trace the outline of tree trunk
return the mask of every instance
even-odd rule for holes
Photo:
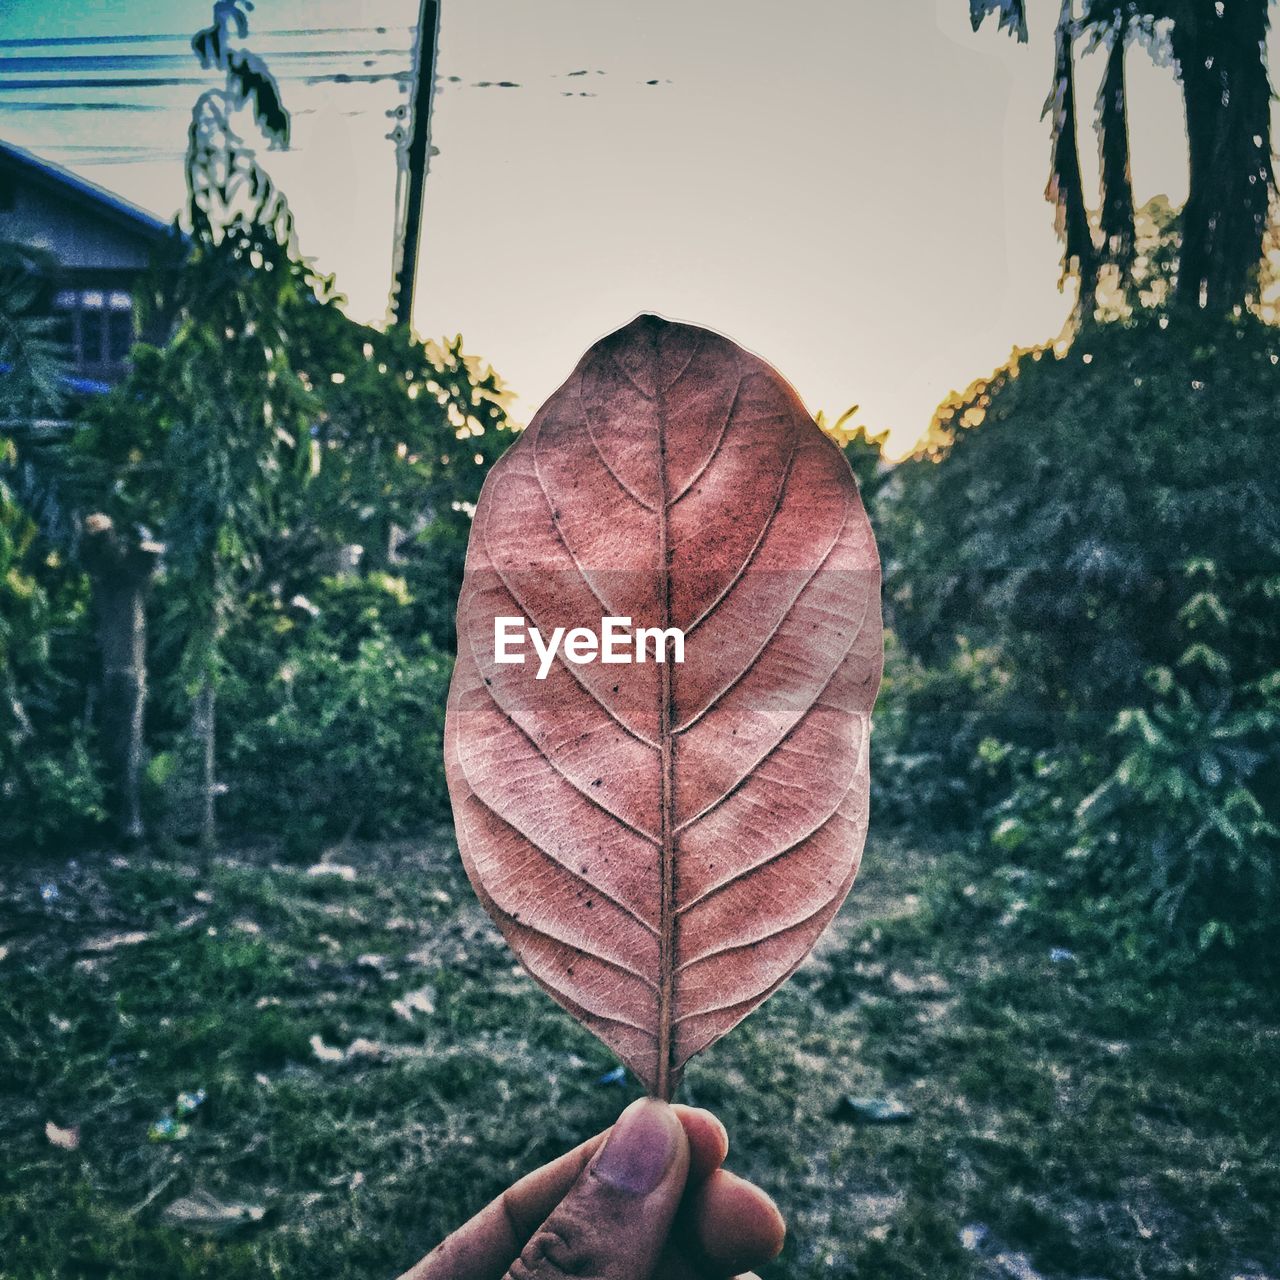
[[[193,734],[202,751],[201,774],[201,797],[203,809],[201,819],[201,843],[208,851],[216,847],[217,835],[216,808],[217,783],[216,778],[216,690],[211,674],[206,673],[197,694],[193,710]]]
[[[1051,117],[1051,162],[1046,198],[1055,208],[1057,233],[1064,246],[1063,283],[1074,273],[1079,285],[1075,317],[1087,321],[1092,315],[1095,307],[1099,263],[1083,187],[1079,156],[1074,63],[1074,30],[1072,0],[1064,0],[1055,39],[1056,45],[1054,78],[1044,112]]]
[[[101,749],[107,770],[112,811],[120,834],[128,841],[140,841],[145,834],[141,808],[141,781],[145,758],[144,724],[147,677],[146,597],[155,571],[158,549],[151,544],[129,545],[102,516],[89,523],[85,562],[90,575],[97,618],[97,636],[102,666],[99,712]]]
[[[1267,0],[1223,0],[1221,10],[1208,0],[1197,0],[1180,8],[1171,33],[1172,48],[1184,94],[1189,154],[1189,194],[1182,216],[1178,299],[1183,308],[1226,315],[1247,302],[1262,253],[1275,186],[1271,146],[1270,111],[1271,92],[1264,46],[1267,27]]]

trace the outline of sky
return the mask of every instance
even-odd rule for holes
[[[516,392],[515,417],[526,422],[593,341],[645,310],[716,329],[764,357],[791,381],[811,411],[836,416],[850,407],[900,455],[924,432],[939,401],[1005,361],[1012,348],[1057,337],[1071,305],[1057,287],[1060,253],[1044,194],[1049,125],[1039,117],[1051,76],[1057,0],[1031,0],[1031,43],[1021,46],[990,24],[974,36],[962,0],[588,0],[443,0],[415,326],[426,337],[460,334]],[[357,320],[382,321],[390,281],[396,164],[389,133],[405,104],[417,0],[258,0],[248,45],[269,62],[295,120],[291,149],[260,155],[294,207],[302,251],[335,278]],[[85,0],[74,6],[39,0],[0,0],[0,134],[168,219],[183,201],[181,158],[191,103],[213,81],[195,64],[186,41],[209,17],[209,0]],[[1171,74],[1139,48],[1129,50],[1135,194],[1186,198],[1185,145],[1179,92]],[[1096,171],[1090,123],[1102,57],[1081,60],[1082,160]],[[1280,67],[1280,38],[1272,32],[1271,65]]]

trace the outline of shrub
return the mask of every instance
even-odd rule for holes
[[[67,568],[57,556],[41,550],[32,522],[15,506],[0,476],[0,855],[19,855],[55,847],[72,847],[95,834],[105,818],[103,782],[90,749],[92,735],[86,714],[84,653],[92,648],[87,585],[82,575]]]
[[[1214,330],[1164,329],[1156,317],[1090,328],[1058,356],[1048,349],[1026,352],[940,409],[927,452],[898,468],[881,512],[886,548],[886,588],[893,625],[906,650],[932,666],[946,664],[962,636],[970,646],[996,649],[1046,744],[1101,737],[1120,709],[1141,697],[1147,668],[1178,661],[1177,617],[1195,590],[1181,568],[1196,556],[1211,559],[1224,579],[1241,580],[1280,572],[1280,469],[1267,464],[1280,411],[1280,332],[1248,317]],[[1279,638],[1276,610],[1237,615],[1231,648],[1237,679],[1258,678]]]
[[[1280,702],[1280,471],[1267,463],[1280,410],[1280,333],[1248,317],[1215,329],[1164,328],[1157,316],[1085,329],[1066,352],[1028,352],[942,409],[927,453],[898,469],[880,500],[888,610],[899,644],[877,715],[882,766],[907,780],[892,805],[903,817],[971,821],[991,853],[1034,870],[1054,903],[1113,921],[1106,928],[1132,952],[1262,943],[1280,896]]]
[[[979,746],[979,756],[1001,764],[1008,790],[983,816],[983,840],[993,853],[1038,873],[1041,906],[1099,926],[1130,955],[1166,960],[1173,955],[1197,955],[1212,947],[1238,950],[1254,961],[1280,958],[1270,923],[1280,900],[1280,666],[1259,679],[1236,681],[1228,653],[1234,634],[1233,613],[1257,607],[1223,594],[1210,561],[1196,561],[1186,574],[1201,585],[1182,612],[1177,634],[1186,646],[1177,664],[1148,671],[1143,697],[1118,712],[1110,732],[1095,743],[1030,751],[988,739]],[[1280,596],[1280,580],[1256,579],[1246,595]]]
[[[407,831],[444,816],[448,810],[441,765],[444,703],[451,662],[428,641],[402,643],[376,624],[346,653],[319,627],[301,646],[288,652],[264,687],[229,677],[222,701],[226,748],[219,775],[227,786],[226,813],[239,828],[281,834],[294,851],[310,852],[327,838],[351,835],[374,837]]]
[[[1153,911],[1166,932],[1200,949],[1218,941],[1226,945],[1272,933],[1267,925],[1280,901],[1280,654],[1272,659],[1276,667],[1261,678],[1236,682],[1230,653],[1235,612],[1253,601],[1234,601],[1215,590],[1213,564],[1195,561],[1187,575],[1203,584],[1180,613],[1180,630],[1187,646],[1174,667],[1152,667],[1147,676],[1151,699],[1120,711],[1112,731],[1119,758],[1099,786],[1081,802],[1076,816],[1093,879],[1106,888],[1134,894]],[[1273,607],[1280,596],[1280,578],[1255,580],[1245,597],[1257,594]]]
[[[947,660],[933,667],[905,651],[892,631],[886,631],[885,669],[874,715],[872,782],[875,817],[951,830],[973,823],[1001,792],[1002,761],[982,754],[982,745],[997,720],[1007,720],[1003,710],[1009,678],[994,650],[975,648],[962,639]]]

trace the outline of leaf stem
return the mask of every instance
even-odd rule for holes
[[[672,731],[672,671],[670,663],[662,660],[659,717],[659,740],[661,748],[661,884],[659,959],[658,1059],[654,1095],[666,1101],[671,1101],[676,1085],[671,1068],[673,1055],[672,1024],[676,962],[676,941],[675,882],[674,745]],[[669,492],[666,451],[667,412],[664,397],[659,389],[659,475],[661,499],[659,514],[660,629],[664,634],[670,625],[671,609],[671,585],[669,534]]]

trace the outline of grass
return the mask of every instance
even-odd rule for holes
[[[531,986],[478,908],[444,837],[414,844],[355,846],[337,859],[351,870],[314,874],[247,849],[196,862],[142,855],[0,871],[0,1276],[5,1280],[393,1277],[516,1176],[610,1122],[636,1087],[601,1082],[614,1065],[606,1051]],[[789,1245],[767,1280],[825,1277],[1106,1277],[1110,1280],[1279,1275],[1280,1039],[1276,997],[1216,969],[1153,977],[1060,921],[1051,933],[1016,911],[1017,873],[884,837],[872,841],[854,897],[816,957],[772,1001],[689,1068],[683,1097],[718,1111],[733,1136],[732,1166],[771,1190],[791,1223]],[[834,1118],[847,1094],[898,1098],[915,1114],[907,1124],[861,1125]],[[207,1091],[177,1141],[148,1137],[182,1091]],[[242,1222],[191,1225],[192,1198],[254,1207]],[[46,1138],[46,1123],[80,1131],[73,1151]]]

